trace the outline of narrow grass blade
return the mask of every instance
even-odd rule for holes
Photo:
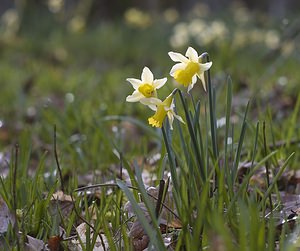
[[[218,154],[217,137],[216,118],[216,114],[214,102],[214,90],[212,87],[210,72],[210,68],[207,72],[207,83],[208,91],[209,111],[210,122],[211,132],[211,136],[212,140],[213,152],[215,160],[219,159],[218,158]],[[208,53],[205,53],[207,62],[209,62],[210,61]]]
[[[232,182],[234,183],[236,179],[238,166],[239,165],[242,149],[243,144],[245,136],[246,128],[247,128],[247,124],[246,120],[248,111],[249,110],[250,102],[250,100],[247,104],[246,110],[245,112],[243,121],[242,126],[241,132],[239,137],[238,146],[236,152],[235,158],[234,160],[234,164],[232,172]]]
[[[185,101],[181,92],[182,91],[178,91],[184,110],[187,124],[193,148],[199,167],[201,177],[201,183],[203,184],[205,180],[205,173],[204,168],[201,157],[200,151],[197,142],[196,138],[195,133],[190,115]]]
[[[179,191],[179,187],[177,179],[176,168],[176,166],[174,158],[174,154],[171,148],[171,146],[167,136],[167,134],[164,127],[162,127],[162,132],[166,148],[168,156],[170,168],[171,175],[172,181],[173,182],[175,191]]]
[[[289,146],[292,139],[293,134],[295,131],[296,126],[297,122],[297,118],[299,118],[298,114],[300,109],[300,94],[298,94],[297,102],[294,109],[291,120],[289,124],[289,129],[287,135],[287,146]]]
[[[228,140],[230,124],[231,111],[232,107],[232,81],[230,77],[229,76],[227,80],[226,99],[226,115],[225,134],[225,143],[224,141],[225,150],[224,148],[225,154],[225,165],[226,173],[230,173],[227,171],[228,167],[228,159],[227,155],[228,147]]]
[[[250,171],[253,167],[257,151],[258,140],[259,130],[259,124],[260,126],[259,121],[256,126],[255,140],[254,143],[252,157]],[[248,184],[247,185],[248,187]]]

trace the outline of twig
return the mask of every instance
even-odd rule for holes
[[[57,166],[58,171],[60,179],[61,187],[61,191],[63,192],[65,191],[63,181],[62,173],[60,165],[58,159],[58,157],[56,145],[56,125],[54,125],[54,151],[55,159]]]
[[[161,207],[163,200],[163,196],[164,192],[165,182],[164,180],[160,180],[159,189],[158,197],[156,205],[155,213],[157,218],[158,218],[160,213]]]
[[[284,147],[288,145],[290,146],[300,144],[300,139],[297,139],[295,138],[289,141],[289,142],[285,140],[280,140],[275,142],[275,144],[269,144],[268,147],[271,151],[273,151],[281,147]],[[244,151],[241,153],[241,157],[244,157],[248,155],[248,151]]]
[[[272,150],[274,150],[278,148],[283,147],[287,145],[293,145],[300,144],[300,139],[293,139],[288,142],[285,140],[281,140],[274,143],[276,144],[269,145],[269,148]]]
[[[119,187],[118,184],[114,183],[111,183],[107,184],[97,184],[83,187],[75,189],[74,192],[84,191],[85,190],[101,187],[110,187],[108,186],[115,187]],[[170,213],[178,219],[180,220],[180,217],[171,209],[164,203],[162,201],[162,206],[167,209]],[[132,187],[134,186],[127,185],[128,188],[135,190],[140,190],[136,187]],[[157,201],[158,199],[158,198],[154,196],[147,192],[148,196],[149,196]]]

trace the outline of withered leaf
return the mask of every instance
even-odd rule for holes
[[[169,228],[181,228],[182,226],[181,222],[176,216],[175,218],[176,211],[174,203],[173,196],[171,191],[168,191],[165,198],[165,201],[163,202],[165,206],[162,206],[162,210],[160,216],[160,224],[165,226]],[[157,202],[156,198],[158,197],[159,189],[158,187],[149,187],[147,190],[148,193],[154,197],[150,199],[156,204]]]
[[[86,245],[87,238],[86,237],[86,233],[88,226],[87,227],[86,223],[81,223],[76,229],[78,237],[78,239],[76,239],[72,240],[72,246],[76,248],[75,250],[82,251],[80,250],[85,250],[86,247],[82,247],[81,244],[81,242],[85,245]],[[103,234],[101,234],[101,239],[99,235],[98,233],[95,244],[93,248],[94,251],[102,251],[104,250],[103,245],[104,244],[106,251],[108,247],[108,241],[105,235]],[[91,233],[90,234],[90,238],[92,239],[94,234],[92,229],[90,229]],[[79,239],[79,237],[81,241],[80,243]],[[102,242],[103,239],[103,244]]]
[[[48,247],[50,250],[51,251],[63,251],[63,247],[61,245],[62,237],[58,235],[59,236],[51,236],[48,240]]]
[[[39,251],[46,250],[45,248],[45,244],[42,240],[34,238],[34,237],[28,235],[26,236],[25,245],[25,251]]]
[[[10,212],[8,207],[6,203],[3,199],[4,198],[0,197],[0,234],[6,233],[10,224],[11,225],[13,226],[15,224],[15,220],[14,215]]]
[[[54,214],[61,213],[63,217],[68,217],[71,213],[74,207],[72,199],[70,195],[65,194],[61,191],[58,191],[51,196],[50,205],[51,212]]]

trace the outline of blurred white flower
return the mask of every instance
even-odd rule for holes
[[[149,14],[136,8],[128,8],[130,9],[126,10],[125,15],[124,13],[125,22],[130,26],[141,28],[146,28],[150,26],[152,22],[152,20]]]
[[[278,32],[274,30],[270,30],[265,33],[265,42],[266,46],[270,48],[270,49],[274,49],[278,48],[280,42],[280,38]]]
[[[14,36],[17,32],[19,28],[20,24],[20,21],[18,13],[16,9],[9,9],[5,11],[1,18],[1,25],[4,31],[3,34],[4,37],[10,37]]]
[[[178,48],[186,45],[189,41],[189,34],[188,27],[186,23],[178,23],[174,28],[174,32],[170,39],[170,45],[174,48]]]
[[[174,23],[179,17],[179,15],[178,11],[174,8],[169,8],[163,12],[164,20],[165,18],[166,22],[170,23]]]
[[[64,5],[64,0],[48,0],[47,4],[50,11],[54,13],[57,13],[61,11]]]

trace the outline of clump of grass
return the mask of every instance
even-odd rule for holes
[[[250,100],[241,119],[241,126],[233,125],[231,121],[232,111],[232,83],[229,77],[227,82],[225,110],[225,130],[217,128],[217,105],[225,106],[216,101],[216,93],[210,77],[210,69],[206,76],[208,93],[203,95],[199,101],[195,101],[192,94],[185,95],[179,88],[171,93],[178,98],[176,103],[177,113],[184,112],[186,125],[177,122],[173,131],[167,120],[162,127],[162,138],[166,151],[165,155],[168,160],[168,165],[163,165],[164,171],[170,172],[175,211],[182,224],[179,230],[171,229],[174,250],[200,250],[204,249],[215,250],[222,249],[231,250],[272,250],[288,243],[287,235],[282,235],[279,240],[276,225],[276,212],[280,204],[280,199],[275,202],[271,199],[271,194],[278,194],[277,182],[295,155],[295,152],[290,152],[271,181],[270,180],[270,160],[275,157],[279,157],[279,150],[268,152],[266,140],[265,125],[262,134],[260,130],[260,123],[258,123],[254,132],[249,132],[250,123],[247,116],[250,105]],[[138,202],[123,182],[118,180],[118,184],[134,207],[133,208],[149,239],[149,245],[163,251],[168,247],[163,245],[158,229],[161,219],[154,216],[154,207],[146,193],[139,168],[135,168],[136,172],[135,180],[142,196],[142,200],[147,206],[151,219],[151,224],[146,220]],[[265,192],[255,187],[250,189],[250,178],[254,176],[256,169],[266,166],[267,176]],[[245,152],[251,165],[247,174],[240,182],[238,179],[238,170]],[[245,149],[244,140],[250,137],[254,140],[250,149]],[[209,61],[208,54],[203,54],[205,58]],[[236,135],[237,126],[241,132]],[[258,143],[263,138],[263,145]]]
[[[94,170],[114,154],[105,155],[110,148],[117,156],[116,162],[120,162],[120,169],[125,168],[129,174],[131,186],[122,179],[122,170],[114,184],[103,184],[87,187],[83,190],[89,192],[81,194],[77,188],[78,182],[76,178],[65,185],[62,175],[52,174],[50,181],[43,177],[45,170],[46,153],[39,158],[39,162],[32,179],[28,178],[27,174],[30,164],[31,153],[28,133],[19,143],[20,147],[10,167],[9,177],[1,180],[1,195],[14,212],[20,209],[22,213],[16,213],[17,221],[17,231],[13,230],[6,235],[7,247],[12,248],[24,245],[27,234],[47,242],[52,235],[60,236],[59,226],[62,226],[65,232],[60,245],[67,247],[76,239],[83,250],[92,250],[97,244],[99,236],[102,249],[121,250],[131,250],[134,246],[128,233],[132,222],[139,222],[144,235],[149,239],[148,246],[157,250],[165,250],[167,245],[176,250],[219,250],[221,246],[227,250],[273,250],[278,247],[294,249],[290,234],[285,233],[286,222],[282,232],[278,233],[276,213],[280,210],[280,197],[278,191],[277,182],[287,167],[291,165],[295,155],[291,147],[284,149],[269,149],[265,129],[261,130],[261,123],[253,123],[247,119],[251,101],[247,105],[243,114],[234,114],[232,107],[232,83],[230,77],[226,82],[226,104],[218,102],[216,90],[208,71],[205,77],[208,92],[196,93],[201,99],[195,100],[192,91],[189,95],[183,90],[177,89],[172,92],[176,106],[175,112],[184,117],[185,125],[176,120],[172,131],[170,122],[164,121],[161,131],[155,131],[137,119],[126,116],[103,116],[93,125],[95,115],[88,112],[88,123],[79,112],[85,110],[77,103],[69,105],[65,111],[69,116],[66,123],[60,122],[60,131],[64,136],[68,130],[75,134],[77,130],[94,137],[85,141],[83,137],[70,144],[63,136],[58,135],[58,141],[64,150],[59,153],[61,159],[66,158],[69,165],[77,165],[88,171],[91,165]],[[136,124],[150,137],[160,142],[161,159],[155,173],[159,181],[165,179],[165,172],[171,177],[170,190],[164,189],[163,194],[153,199],[149,194],[142,179],[142,170],[143,166],[129,160],[124,146],[119,138],[113,139],[105,134],[106,130],[105,123],[113,120],[126,121]],[[272,179],[266,181],[266,190],[251,185],[251,179],[259,168],[266,167],[267,173],[272,172],[271,164],[275,163],[280,168]],[[52,198],[54,193],[62,188],[66,194],[72,194],[71,203],[73,207],[72,213],[65,217],[59,199],[56,204],[56,210],[48,210],[53,204]],[[168,206],[180,221],[180,227],[167,226],[167,230],[162,230],[162,218],[161,211]],[[300,104],[299,99],[291,119],[291,126],[287,132],[288,144],[290,146]],[[238,172],[242,159],[251,163],[248,172],[240,181]],[[128,199],[138,220],[133,220],[124,209],[124,204]],[[54,116],[55,111],[49,110],[45,116],[50,124],[62,117]],[[85,240],[75,229],[81,222],[86,224]],[[165,203],[166,194],[171,194],[173,199],[170,206]],[[218,117],[225,117],[225,126],[218,127]],[[56,170],[59,157],[56,156],[51,171]],[[15,241],[19,237],[17,232],[21,231],[22,238],[20,243]],[[232,121],[233,114],[238,117],[238,123]],[[52,136],[51,126],[44,129]],[[203,60],[209,61],[208,54],[203,54]],[[105,156],[97,156],[100,148]],[[95,196],[95,187],[101,195]],[[64,156],[64,152],[69,152],[71,156]],[[78,166],[70,167],[77,171]],[[222,109],[225,114],[218,114]],[[87,108],[91,108],[93,104],[89,104]],[[89,193],[93,196],[89,201]],[[146,208],[146,214],[141,204]],[[276,199],[271,198],[276,194]]]

